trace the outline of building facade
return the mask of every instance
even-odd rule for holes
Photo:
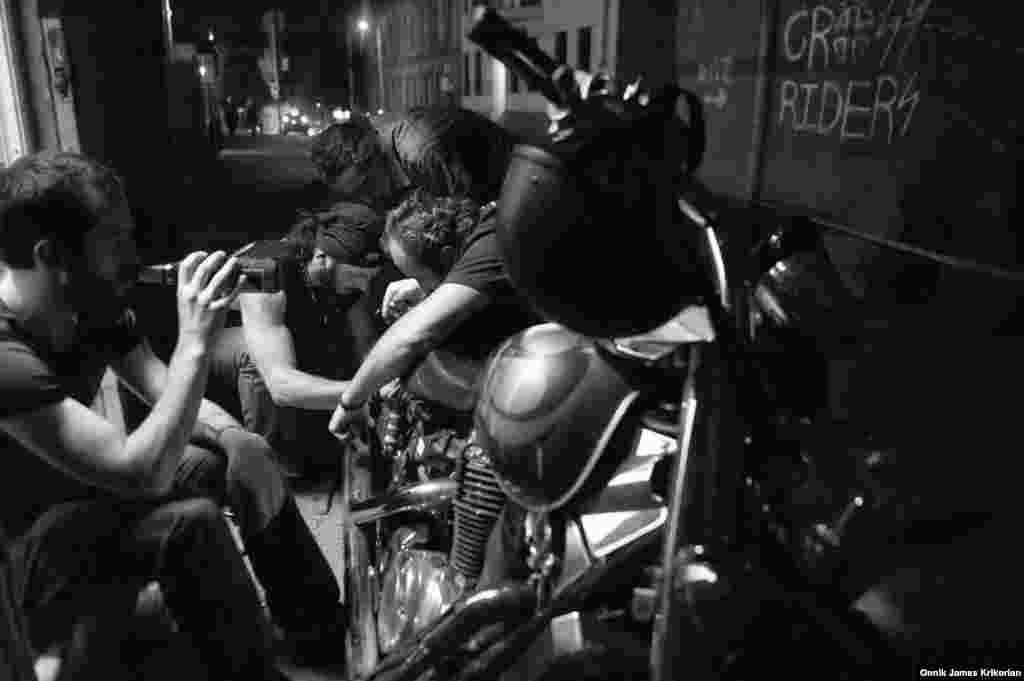
[[[582,69],[616,72],[619,0],[501,0],[492,4],[504,17],[536,39],[540,48],[560,62]],[[471,21],[472,0],[462,0],[460,10],[463,24],[460,65],[462,105],[486,115],[523,134],[532,135],[542,133],[547,102],[542,95],[532,90],[504,65],[490,57],[465,37]]]
[[[358,37],[358,49],[367,56],[368,73],[367,81],[374,84],[369,88],[379,93],[376,99],[379,108],[391,112],[401,112],[413,106],[431,106],[458,102],[459,63],[462,3],[458,0],[398,0],[390,3],[375,3],[377,16],[370,19],[370,29]]]

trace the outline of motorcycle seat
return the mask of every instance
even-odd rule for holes
[[[459,356],[443,349],[438,349],[431,352],[411,373],[404,381],[405,389],[413,395],[429,403],[438,404],[454,411],[466,413],[473,411],[477,400],[479,380],[485,367],[484,362]]]

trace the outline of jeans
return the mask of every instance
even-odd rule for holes
[[[57,642],[71,641],[70,652],[63,655],[62,678],[110,678],[118,669],[120,639],[125,632],[140,589],[153,578],[159,580],[167,602],[183,631],[190,634],[202,659],[219,679],[272,678],[269,632],[257,594],[218,505],[199,498],[149,502],[106,498],[61,504],[50,509],[11,545],[12,563],[18,567],[14,591],[17,604],[27,613],[32,644],[40,651]],[[84,636],[89,646],[78,645]],[[87,648],[88,654],[74,654]]]
[[[215,452],[190,444],[177,470],[175,489],[178,493],[205,497],[230,508],[235,516],[244,547],[256,575],[264,589],[272,613],[285,628],[300,628],[331,617],[341,598],[340,589],[328,563],[290,494],[276,465],[260,452],[234,451]]]
[[[236,326],[223,329],[214,344],[209,387],[211,399],[240,419],[246,429],[265,438],[275,451],[281,451],[287,429],[282,424],[282,419],[287,417],[286,410],[275,405],[270,393],[248,350],[242,327]]]

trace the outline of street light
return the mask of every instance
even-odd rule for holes
[[[383,103],[384,95],[384,81],[382,51],[382,45],[381,24],[378,20],[374,26],[376,43],[376,56],[378,76],[378,107]],[[361,39],[364,38],[371,28],[370,22],[366,18],[362,18],[357,21],[357,29],[360,34]]]

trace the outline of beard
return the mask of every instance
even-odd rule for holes
[[[109,329],[120,320],[128,306],[128,292],[135,279],[126,267],[124,272],[119,272],[116,280],[112,281],[87,271],[78,270],[72,273],[68,290],[68,299],[77,317],[77,339],[86,339],[96,332]]]

